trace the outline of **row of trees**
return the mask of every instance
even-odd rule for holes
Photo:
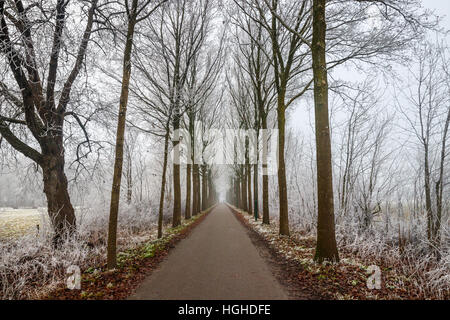
[[[366,84],[350,95],[346,84],[328,80],[329,74],[346,65],[380,71],[394,79],[391,64],[410,62],[406,53],[414,45],[421,42],[426,30],[437,26],[430,13],[420,9],[420,0],[379,1],[375,0],[301,0],[199,0],[126,0],[119,2],[104,0],[91,0],[84,2],[39,0],[29,2],[0,0],[0,49],[2,56],[0,79],[0,147],[4,139],[17,152],[30,159],[42,173],[49,215],[55,231],[55,244],[76,230],[76,216],[69,196],[65,152],[68,145],[80,169],[90,153],[103,147],[97,131],[86,128],[92,119],[113,114],[117,119],[116,141],[111,143],[115,151],[110,206],[108,267],[115,267],[117,224],[123,177],[125,177],[126,201],[131,202],[133,188],[140,183],[133,178],[133,132],[141,132],[161,141],[163,146],[161,177],[159,187],[158,236],[162,236],[163,213],[165,208],[168,170],[171,172],[173,196],[172,225],[178,227],[183,217],[188,219],[210,205],[217,198],[214,183],[220,168],[209,165],[208,156],[216,138],[208,133],[228,111],[229,127],[256,131],[256,138],[247,136],[243,143],[243,155],[236,152],[235,157],[244,159],[242,163],[233,167],[230,184],[229,200],[258,217],[262,213],[263,223],[270,223],[270,192],[276,190],[279,215],[279,233],[288,236],[290,232],[287,171],[286,120],[290,110],[313,95],[315,109],[315,176],[314,210],[317,214],[317,261],[338,260],[334,227],[336,210],[337,218],[349,215],[355,200],[363,213],[363,224],[369,227],[373,216],[381,207],[375,187],[379,182],[380,166],[386,159],[383,148],[390,124],[388,115],[373,122],[366,119],[375,102],[372,93],[377,89]],[[448,124],[448,109],[442,109],[448,69],[443,57],[444,49],[434,50],[418,45],[415,55],[419,56],[419,73],[415,72],[419,94],[415,95],[399,82],[394,88],[410,102],[398,101],[398,110],[405,115],[408,130],[416,135],[424,154],[421,168],[428,222],[428,235],[436,247],[440,242],[439,231],[445,203]],[[349,118],[344,125],[338,171],[332,169],[333,135],[328,104],[329,90],[340,96]],[[267,159],[268,129],[278,128],[277,181],[269,182]],[[116,93],[113,88],[94,84],[96,79],[105,75],[120,85],[119,111],[110,107],[106,96]],[[369,122],[374,124],[366,131],[366,140],[360,132]],[[180,161],[183,157],[188,159],[184,175]],[[182,141],[188,141],[188,150],[181,149]],[[262,150],[251,146],[262,140]],[[94,99],[96,90],[104,93]],[[119,60],[120,71],[113,70]],[[355,193],[357,183],[363,186]],[[362,150],[370,150],[369,158]],[[106,57],[106,64],[97,57]],[[76,125],[78,134],[71,132]],[[174,155],[169,168],[171,151]]]
[[[55,232],[54,244],[58,245],[62,239],[76,231],[76,216],[69,196],[65,160],[65,148],[70,137],[65,136],[65,123],[72,117],[86,138],[76,146],[77,161],[81,162],[93,149],[94,142],[86,127],[90,118],[78,104],[84,102],[93,103],[84,91],[91,89],[90,84],[79,81],[80,76],[97,77],[98,68],[84,69],[87,64],[102,68],[102,62],[96,60],[95,55],[110,49],[115,51],[114,46],[122,47],[122,76],[118,78],[111,68],[103,68],[103,73],[121,84],[117,119],[114,170],[112,182],[108,244],[108,267],[113,268],[116,262],[116,235],[122,177],[126,177],[127,202],[131,201],[133,183],[131,142],[125,142],[126,126],[164,139],[164,158],[162,172],[158,231],[161,238],[166,177],[170,148],[174,151],[172,174],[173,180],[173,207],[172,224],[177,227],[181,222],[181,192],[179,154],[179,140],[189,138],[180,136],[180,129],[187,128],[192,139],[208,128],[197,128],[194,124],[198,119],[212,127],[219,111],[220,99],[211,99],[223,64],[222,41],[212,41],[212,21],[217,18],[218,5],[213,1],[151,1],[127,0],[121,3],[97,0],[79,3],[63,0],[54,4],[50,1],[35,1],[25,4],[21,1],[0,1],[1,28],[0,47],[6,65],[2,62],[0,122],[1,141],[5,140],[18,152],[35,162],[42,170],[44,189],[47,199],[49,216]],[[216,197],[213,183],[215,170],[203,160],[201,166],[197,160],[187,166],[187,174],[185,219],[191,217],[210,205]],[[129,100],[133,107],[130,120],[126,118]],[[103,111],[102,101],[96,101],[96,111]],[[188,156],[193,160],[202,156],[193,153]],[[205,148],[210,141],[202,141]],[[132,74],[132,64],[136,70]]]
[[[211,22],[215,16],[216,7],[213,1],[207,0],[194,2],[186,0],[159,3],[160,8],[155,7],[142,18],[134,17],[150,3],[143,3],[140,10],[137,3],[133,2],[128,18],[127,46],[125,48],[121,98],[118,119],[115,166],[111,200],[108,245],[108,268],[114,268],[116,264],[116,245],[117,223],[122,172],[124,133],[126,122],[126,112],[129,91],[136,102],[137,119],[132,125],[143,131],[164,138],[164,150],[158,221],[158,238],[162,237],[162,230],[166,176],[169,154],[169,142],[172,141],[173,160],[172,164],[173,188],[174,192],[173,203],[172,227],[180,226],[182,217],[181,180],[180,164],[181,156],[180,142],[183,138],[191,142],[192,149],[188,149],[186,175],[186,197],[185,218],[187,219],[210,206],[216,197],[212,179],[212,168],[207,165],[204,159],[200,160],[201,168],[198,159],[199,155],[195,154],[193,145],[199,129],[202,139],[206,138],[203,133],[208,128],[195,126],[197,118],[210,127],[216,119],[219,103],[210,104],[210,97],[214,90],[213,84],[217,81],[222,63],[222,50],[220,41],[218,47],[206,48],[210,40]],[[137,42],[136,49],[136,64],[137,74],[135,78],[135,84],[130,86],[132,60],[131,56],[133,41]],[[135,25],[141,20],[142,24],[136,38]],[[187,128],[185,137],[181,133],[181,128]],[[209,141],[202,141],[202,145],[206,147]],[[146,19],[151,13],[153,18]]]
[[[286,180],[285,147],[286,110],[300,99],[309,95],[309,91],[314,90],[317,199],[317,244],[315,260],[339,260],[336,246],[335,233],[334,200],[328,101],[328,86],[327,74],[342,65],[351,63],[355,65],[387,70],[390,63],[403,61],[406,52],[414,42],[422,38],[426,29],[436,27],[428,18],[429,13],[418,10],[419,2],[401,1],[392,2],[378,1],[308,1],[295,2],[271,0],[257,1],[236,1],[230,14],[234,30],[235,45],[234,68],[230,76],[229,89],[240,127],[246,129],[256,129],[267,128],[267,119],[271,110],[276,110],[276,118],[270,125],[278,129],[278,174],[279,234],[289,235],[288,201]],[[244,210],[252,211],[251,170],[247,163],[237,167],[231,183],[236,195],[229,199]],[[368,220],[375,210],[373,200],[376,172],[372,172],[362,204]],[[346,158],[347,165],[342,177],[342,189],[339,189],[340,211],[346,211],[350,168],[354,159]],[[358,147],[352,141],[352,133],[358,120],[350,120],[347,147],[355,151]],[[258,167],[253,167],[254,185],[253,198],[258,199],[257,183]],[[268,188],[267,177],[263,174],[263,203],[267,203]],[[381,125],[377,142],[386,134],[386,125]],[[372,161],[380,161],[379,149],[375,148]],[[355,113],[365,113],[356,105],[354,109],[356,119],[360,117]],[[333,87],[334,82],[330,88],[335,92],[341,92],[343,87]],[[268,218],[268,207],[263,205],[263,215]],[[359,97],[356,101],[364,101],[364,97]],[[262,223],[270,223],[267,218]],[[346,152],[351,157],[353,152]]]

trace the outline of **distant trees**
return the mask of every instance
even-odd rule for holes
[[[160,75],[160,65],[153,62],[158,61],[157,56],[157,50],[151,41],[143,36],[139,38],[140,44],[136,51],[136,57],[135,61],[136,69],[135,78],[130,89],[135,102],[134,105],[137,120],[132,122],[139,130],[157,137],[163,139],[163,155],[158,218],[158,238],[162,238],[162,231],[163,217],[167,175],[167,167],[169,159],[171,128],[172,115],[173,111],[168,104],[166,98],[165,91],[161,90],[161,83],[155,79]],[[144,28],[149,24],[154,23],[149,21],[145,25],[143,22]],[[148,54],[153,51],[153,55]]]
[[[270,13],[270,18],[263,24],[269,33],[272,45],[272,59],[275,85],[277,96],[277,105],[276,109],[277,113],[278,145],[278,174],[279,204],[280,208],[279,215],[279,233],[282,235],[289,235],[288,201],[287,196],[285,156],[285,142],[286,110],[296,99],[303,95],[310,85],[312,81],[307,79],[304,83],[297,83],[297,89],[293,95],[289,95],[288,86],[299,73],[304,72],[310,68],[309,63],[308,42],[304,40],[310,36],[311,28],[311,23],[309,12],[311,7],[309,1],[303,1],[300,5],[294,2],[290,3],[281,3],[277,0],[274,0],[268,5]],[[282,19],[278,18],[283,15]]]
[[[68,1],[58,0],[55,5],[46,2],[34,2],[27,7],[21,0],[12,2],[3,0],[0,3],[0,51],[9,69],[0,81],[0,91],[8,105],[0,107],[0,134],[13,148],[35,162],[42,170],[45,194],[47,199],[49,216],[55,232],[54,241],[56,245],[65,234],[74,232],[76,228],[76,220],[74,210],[69,197],[67,179],[65,173],[64,124],[66,118],[71,116],[76,118],[78,123],[82,126],[77,114],[70,109],[71,95],[72,89],[82,70],[88,46],[90,41],[99,2],[95,0],[80,4],[76,10],[80,10],[83,30],[79,30],[70,23],[71,13]],[[67,36],[75,36],[81,39],[75,48],[63,45]],[[41,47],[40,43],[46,41],[51,44],[51,50]],[[61,63],[60,58],[63,54],[67,56],[68,63]],[[45,83],[41,77],[46,77]]]
[[[225,42],[224,38],[225,34],[224,30],[219,30],[218,42],[213,47],[207,45],[211,43],[212,27],[211,20],[217,17],[217,7],[215,1],[208,4],[209,8],[202,19],[208,19],[202,24],[204,29],[204,35],[199,44],[199,48],[195,53],[189,66],[184,93],[184,107],[183,128],[184,134],[183,138],[189,146],[186,152],[186,189],[185,218],[189,218],[193,215],[198,214],[201,210],[200,171],[199,165],[201,156],[198,121],[201,113],[205,108],[205,104],[208,103],[210,96],[216,94],[216,87],[219,81],[224,62],[224,48]],[[191,37],[189,41],[196,42],[195,37]]]
[[[210,191],[213,191],[212,184],[212,166],[217,153],[221,151],[215,149],[215,142],[218,137],[214,134],[217,132],[213,130],[220,115],[223,94],[217,93],[217,95],[209,95],[202,99],[198,107],[198,119],[199,121],[197,129],[198,139],[197,143],[200,150],[199,161],[199,179],[201,179],[201,201],[199,204],[202,210],[206,210],[211,205],[210,201]]]
[[[394,166],[390,144],[395,115],[381,109],[377,87],[371,77],[359,86],[352,81],[334,81],[332,73],[343,64],[382,73],[390,80],[395,78],[399,62],[407,66],[409,79],[396,83],[394,98],[401,115],[399,123],[420,159],[408,158],[415,170],[413,195],[406,201],[398,200],[398,207],[413,201],[414,213],[421,211],[426,218],[426,233],[431,250],[438,255],[442,242],[441,232],[450,205],[448,184],[450,112],[449,107],[450,69],[446,45],[424,43],[425,30],[437,27],[430,13],[421,9],[419,0],[384,1],[380,0],[235,0],[228,3],[227,16],[221,16],[222,2],[214,0],[126,0],[118,2],[91,0],[83,2],[35,0],[29,2],[0,0],[0,147],[5,144],[31,160],[42,173],[49,214],[55,233],[55,244],[75,231],[77,223],[68,187],[72,170],[76,181],[84,159],[96,143],[85,126],[95,113],[107,123],[108,98],[91,99],[90,92],[114,96],[115,88],[92,88],[100,73],[88,49],[113,52],[106,63],[114,64],[115,50],[108,50],[102,37],[93,38],[98,31],[108,36],[121,52],[120,71],[102,69],[121,85],[116,129],[115,142],[106,137],[104,143],[114,146],[114,166],[103,165],[104,170],[113,169],[108,232],[108,269],[116,266],[117,225],[122,187],[126,192],[123,199],[129,204],[143,195],[143,179],[155,181],[158,198],[158,237],[162,237],[164,209],[173,204],[172,227],[182,223],[182,195],[185,187],[184,219],[188,219],[211,205],[216,199],[215,179],[221,170],[211,163],[216,136],[209,130],[221,127],[227,116],[229,128],[256,131],[256,136],[233,137],[234,150],[229,151],[236,161],[231,167],[229,199],[237,206],[258,217],[262,197],[262,223],[269,224],[269,194],[277,198],[272,207],[279,209],[279,234],[290,235],[291,203],[300,205],[310,218],[309,229],[317,226],[316,261],[339,260],[335,236],[335,213],[338,221],[358,221],[357,231],[367,236],[372,229],[375,215],[384,215],[388,219],[386,198],[393,188],[387,186],[393,178],[388,163]],[[300,101],[307,102],[314,87],[315,137],[310,142],[287,135],[288,112]],[[126,134],[127,126],[153,136],[161,146],[161,168],[142,179],[144,165],[135,156],[133,136]],[[278,128],[277,181],[268,178],[268,129]],[[86,116],[76,109],[86,101],[92,103],[94,111]],[[75,126],[84,139],[74,149],[72,130]],[[65,162],[71,151],[77,168]],[[93,166],[99,172],[98,181],[105,182],[105,173]],[[300,169],[300,161],[307,163],[306,176]],[[300,194],[298,200],[288,196],[289,190]],[[328,100],[330,92],[341,105]],[[333,107],[342,114],[333,119]],[[78,83],[84,72],[86,85]],[[180,160],[185,156],[187,161],[185,170]],[[412,52],[407,51],[413,42],[416,46]],[[187,150],[181,150],[184,141],[188,144]],[[99,41],[100,45],[91,46],[91,41]],[[228,20],[233,29],[228,33]]]
[[[395,114],[381,107],[382,90],[374,84],[373,78],[369,77],[359,84],[348,84],[346,89],[341,89],[337,95],[335,106],[336,118],[333,133],[333,140],[338,149],[335,157],[336,169],[336,187],[338,209],[336,213],[339,222],[359,220],[359,229],[363,232],[371,229],[373,220],[381,211],[381,198],[386,195],[390,175],[383,172],[388,170],[387,161],[392,151],[387,149],[387,139],[392,129],[392,119]],[[338,99],[343,101],[339,104]]]
[[[426,42],[418,45],[414,48],[414,58],[408,67],[408,75],[409,81],[398,85],[400,95],[397,105],[407,123],[406,130],[414,136],[416,141],[415,145],[419,145],[421,154],[420,167],[422,172],[423,190],[425,201],[425,208],[427,224],[427,237],[429,241],[431,251],[439,254],[441,238],[440,234],[443,209],[445,205],[444,196],[444,190],[449,178],[445,170],[448,166],[448,148],[450,117],[450,105],[449,94],[450,85],[449,61],[445,54],[445,47],[441,44],[436,45]],[[407,103],[402,103],[400,99],[405,99]]]
[[[276,100],[278,139],[278,190],[280,214],[280,234],[289,235],[289,223],[285,160],[285,134],[286,112],[288,107],[306,94],[315,80],[315,94],[317,163],[319,228],[322,233],[327,228],[327,236],[321,235],[319,243],[324,239],[330,239],[329,248],[335,247],[334,234],[334,209],[331,156],[330,126],[328,116],[327,99],[324,92],[329,89],[325,74],[344,64],[351,62],[358,66],[369,65],[379,68],[384,67],[389,70],[388,64],[402,60],[402,54],[411,42],[421,37],[426,29],[435,27],[435,21],[428,19],[429,12],[418,10],[419,1],[398,1],[394,3],[387,3],[383,1],[329,1],[318,3],[314,1],[266,0],[261,1],[248,0],[244,1],[234,1],[237,12],[229,12],[234,24],[238,27],[237,44],[246,63],[240,63],[240,68],[246,70],[254,87],[250,96],[261,103],[258,93],[261,82],[254,76],[262,70],[268,70],[268,78],[273,81]],[[363,224],[370,225],[370,215],[379,211],[379,203],[374,202],[373,195],[381,161],[380,150],[385,134],[385,126],[380,126],[375,142],[370,174],[361,174],[358,205],[363,213]],[[347,211],[348,179],[344,173],[340,204]],[[316,39],[320,36],[324,51],[313,42],[313,22],[314,18],[323,20],[323,26],[316,25]],[[337,259],[337,254],[327,252],[322,258]],[[314,16],[319,7],[324,17]],[[328,62],[320,61],[319,54],[327,57]],[[332,90],[339,92],[338,86]],[[319,251],[317,260],[321,260]],[[258,59],[263,64],[255,63]],[[353,165],[350,158],[348,164]]]
[[[267,170],[267,148],[268,136],[267,132],[269,111],[273,108],[275,100],[274,81],[272,74],[270,56],[266,55],[270,50],[270,38],[262,26],[247,15],[239,11],[232,16],[232,21],[236,28],[235,38],[238,45],[238,51],[234,59],[238,68],[242,70],[248,77],[250,85],[248,96],[251,102],[251,106],[242,114],[248,113],[247,120],[249,128],[255,130],[256,134],[255,141],[252,141],[254,150],[253,181],[254,215],[258,215],[259,200],[258,184],[258,162],[262,160],[262,215],[264,224],[269,224],[269,202],[268,198],[269,190]],[[259,142],[260,138],[259,133],[262,128],[263,150],[259,149],[260,144]],[[258,159],[260,151],[262,152],[262,159]]]
[[[300,74],[305,73],[311,70],[308,39],[311,35],[310,1],[303,1],[299,3],[291,1],[263,1],[249,0],[244,2],[235,1],[236,5],[253,21],[262,26],[269,38],[271,44],[270,48],[260,46],[263,50],[268,49],[264,54],[270,57],[275,86],[278,136],[278,164],[279,212],[279,234],[284,235],[289,235],[289,225],[285,159],[285,143],[286,109],[297,99],[303,95],[312,83],[312,79],[307,76],[305,80],[298,78]],[[292,83],[296,83],[296,89],[292,90]],[[255,36],[254,32],[251,36]]]
[[[180,141],[183,140],[192,144],[186,156],[188,161],[187,167],[185,219],[191,217],[191,192],[193,196],[192,214],[197,214],[200,210],[200,186],[198,161],[192,161],[199,158],[193,152],[199,148],[194,146],[195,132],[198,128],[195,125],[200,106],[212,91],[214,83],[218,76],[221,64],[222,49],[220,43],[213,54],[210,49],[206,48],[211,29],[210,22],[214,15],[215,8],[211,1],[190,2],[179,0],[163,6],[159,12],[153,16],[152,20],[143,25],[144,33],[139,36],[140,45],[138,50],[136,62],[138,71],[135,83],[131,90],[137,101],[136,105],[138,122],[146,124],[139,126],[141,130],[164,138],[164,150],[163,172],[160,198],[158,235],[162,237],[162,222],[166,175],[166,167],[168,163],[169,141],[173,139],[172,148],[174,157],[173,162],[173,176],[174,204],[172,220],[173,227],[181,224],[181,204],[180,165],[181,156]],[[191,189],[191,174],[193,178],[193,193]]]
[[[231,104],[235,111],[235,116],[230,123],[235,128],[239,130],[236,133],[235,141],[229,141],[237,148],[236,152],[238,168],[238,179],[240,194],[240,203],[239,207],[243,210],[251,213],[249,199],[249,191],[251,194],[251,189],[249,189],[249,182],[251,183],[249,176],[248,154],[249,150],[249,140],[247,134],[247,130],[251,128],[253,118],[252,113],[253,107],[251,98],[252,94],[251,87],[248,80],[248,75],[244,73],[244,70],[238,61],[242,57],[237,54],[234,58],[236,63],[227,77],[228,90]]]
[[[172,113],[172,135],[174,157],[173,168],[174,204],[172,221],[173,227],[181,224],[181,197],[180,174],[180,158],[179,142],[184,137],[179,137],[186,106],[186,97],[188,101],[188,108],[195,108],[194,102],[198,97],[189,97],[190,92],[186,92],[186,86],[189,80],[189,76],[195,76],[195,67],[200,68],[196,63],[200,52],[203,48],[208,35],[212,6],[211,2],[207,0],[194,3],[189,1],[179,0],[165,6],[158,17],[159,26],[151,28],[152,40],[155,46],[164,70],[152,77],[160,77],[152,82],[159,83],[159,90],[163,90],[167,105]],[[195,110],[189,110],[189,116],[194,117]]]

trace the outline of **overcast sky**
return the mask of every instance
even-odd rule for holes
[[[446,29],[450,29],[450,1],[448,0],[423,0],[423,6],[430,9],[435,10],[435,13],[443,19],[442,24]]]
[[[314,124],[313,118],[314,114],[308,111],[308,109],[312,110],[312,105],[308,107],[308,104],[312,104],[312,101],[299,101],[299,103],[292,105],[293,109],[289,111],[288,121],[288,125],[299,130],[304,134],[309,135],[313,134],[311,124]],[[441,26],[447,30],[450,30],[450,0],[422,0],[423,7],[431,10],[442,19],[441,22]],[[356,71],[349,70],[345,67],[340,70],[333,73],[333,78],[336,79],[353,80],[358,79],[363,80],[367,75],[362,75]],[[449,45],[450,43],[450,33],[447,37]]]

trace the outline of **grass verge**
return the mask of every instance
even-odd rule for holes
[[[288,287],[296,287],[292,291],[301,291],[304,295],[313,299],[342,300],[397,300],[450,299],[450,290],[445,290],[439,294],[422,290],[413,276],[409,276],[400,272],[393,266],[380,261],[367,258],[363,259],[356,256],[350,252],[340,249],[340,263],[336,264],[325,263],[319,264],[313,261],[315,246],[315,238],[302,236],[293,231],[290,237],[278,235],[277,224],[263,225],[260,220],[255,221],[253,215],[227,204],[240,222],[254,234],[266,247],[271,252],[272,258],[284,271],[278,280]],[[381,289],[368,289],[367,282],[371,274],[369,270],[371,265],[379,266],[381,273]]]
[[[54,290],[39,298],[45,300],[111,300],[126,299],[137,287],[159,264],[168,254],[175,244],[188,235],[192,229],[200,223],[214,207],[214,206],[188,220],[184,220],[180,226],[166,230],[165,235],[160,239],[144,242],[136,247],[119,252],[117,257],[118,261],[118,267],[114,270],[106,270],[106,264],[91,266],[83,270],[81,276],[81,289],[68,289],[66,283],[60,283]]]

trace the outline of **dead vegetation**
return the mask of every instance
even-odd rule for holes
[[[406,245],[394,247],[375,239],[361,238],[345,245],[340,244],[341,261],[337,264],[324,263],[320,264],[314,262],[315,236],[306,234],[300,230],[294,230],[289,237],[279,235],[276,222],[272,220],[270,225],[261,225],[261,220],[255,221],[253,216],[233,207],[232,209],[240,221],[249,228],[255,231],[274,252],[295,265],[295,271],[290,266],[285,276],[306,292],[321,299],[369,300],[376,299],[393,300],[426,299],[450,299],[450,254],[442,255],[442,260],[436,261],[431,255],[417,256],[417,249],[411,245]],[[370,274],[368,270],[371,265],[379,266],[381,273],[381,289],[368,289],[367,280]],[[337,236],[342,239],[342,234]]]

